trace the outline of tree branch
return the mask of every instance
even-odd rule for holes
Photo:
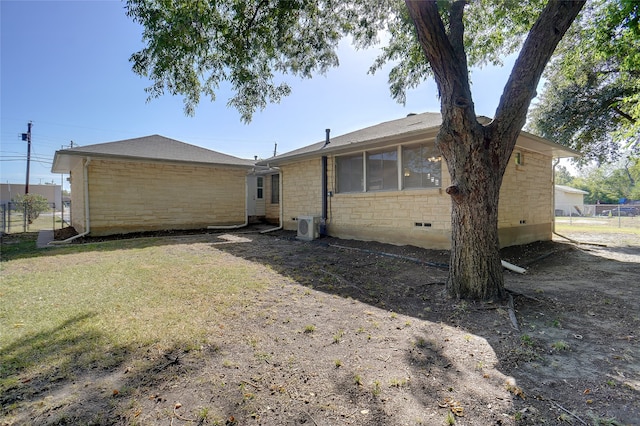
[[[464,27],[462,18],[466,1],[461,0],[453,2],[449,10],[450,26],[449,36],[447,33],[439,13],[436,0],[404,0],[416,29],[419,42],[432,69],[441,99],[441,110],[443,117],[443,121],[447,121],[461,112],[464,117],[464,121],[475,121],[475,116],[469,83],[467,63],[463,39]]]
[[[613,107],[612,110],[616,113],[622,117],[626,119],[630,122],[634,124],[636,123],[636,119],[635,118],[616,107]]]
[[[525,41],[504,90],[493,121],[489,126],[499,134],[516,136],[525,124],[527,112],[531,101],[536,95],[536,90],[543,71],[558,44],[585,3],[585,0],[569,1],[556,1],[550,0],[534,24]],[[511,153],[511,148],[503,151],[506,155]],[[515,137],[505,139],[515,143]]]

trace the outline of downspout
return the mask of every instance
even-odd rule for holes
[[[327,236],[327,224],[326,226],[327,218],[327,196],[328,192],[327,173],[327,156],[322,156],[322,193],[322,216],[320,224],[320,236]]]
[[[91,157],[87,157],[85,161],[83,169],[84,187],[84,195],[85,217],[85,230],[84,232],[61,241],[52,241],[48,244],[52,245],[63,244],[67,244],[71,242],[76,239],[86,236],[90,233],[90,217],[89,194],[88,171],[88,167],[91,161]]]
[[[327,170],[327,156],[322,156],[322,182],[321,186],[322,196],[322,215],[319,232],[321,236],[327,236],[327,221],[328,217],[327,206],[328,187]],[[323,148],[330,144],[330,129],[326,129],[326,139]]]
[[[555,227],[556,224],[555,217],[555,168],[559,163],[560,159],[556,159],[556,160],[553,164],[553,176],[552,180],[553,184],[552,209],[552,234],[556,235],[571,242],[575,244],[581,244],[581,243],[568,237],[562,235],[556,232]],[[594,243],[589,243],[590,245],[594,245],[607,246]]]
[[[243,224],[236,225],[218,226],[213,225],[211,226],[207,226],[207,229],[216,230],[222,230],[237,229],[245,227],[248,225],[248,174],[245,180],[245,207],[244,211],[245,221]]]
[[[260,231],[260,234],[264,234],[275,231],[283,229],[284,224],[283,219],[283,177],[281,169],[275,167],[279,174],[279,227],[271,228],[266,230]]]
[[[559,163],[560,159],[560,157],[553,162],[552,175],[552,207],[551,205],[552,213],[552,234],[558,235],[555,228],[556,224],[555,217],[555,175],[556,167]]]

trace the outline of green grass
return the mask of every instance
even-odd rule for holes
[[[597,217],[595,218],[576,218],[570,224],[568,220],[560,221],[556,220],[555,227],[555,231],[560,234],[564,232],[604,233],[607,234],[631,234],[640,235],[640,217],[629,218],[625,217],[620,218],[620,223],[617,218]]]
[[[42,230],[62,229],[63,225],[61,218],[58,216],[52,216],[51,212],[44,212],[36,219],[31,224],[27,224],[27,232],[36,232]],[[23,214],[18,212],[12,211],[10,217],[9,232],[12,234],[24,232],[24,223]]]
[[[238,314],[233,307],[248,304],[263,286],[260,276],[268,271],[257,270],[262,267],[212,248],[206,244],[169,244],[170,240],[156,239],[123,240],[96,244],[67,246],[34,251],[35,242],[30,234],[24,234],[24,240],[13,238],[11,243],[3,242],[2,275],[0,279],[0,394],[25,380],[48,379],[68,379],[81,370],[89,368],[110,368],[153,348],[155,352],[196,350],[209,343],[210,326]]]

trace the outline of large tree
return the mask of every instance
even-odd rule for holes
[[[338,42],[349,34],[357,46],[368,46],[376,42],[380,31],[387,31],[392,39],[374,68],[389,58],[398,61],[390,76],[393,95],[402,101],[405,90],[430,75],[436,80],[441,102],[442,126],[435,142],[450,170],[452,184],[446,191],[452,199],[452,246],[447,290],[452,297],[492,300],[505,298],[504,279],[499,254],[498,227],[498,198],[504,172],[544,69],[559,42],[583,6],[584,1],[549,1],[535,0],[525,3],[510,0],[480,1],[448,1],[340,0],[192,0],[127,0],[128,14],[143,25],[146,47],[132,56],[134,71],[151,79],[150,96],[159,96],[166,92],[184,95],[186,112],[192,112],[202,93],[213,99],[220,83],[229,82],[236,93],[228,103],[240,111],[244,120],[249,122],[252,112],[288,94],[291,90],[284,80],[286,73],[307,77],[339,64],[336,54]],[[484,124],[477,120],[471,93],[469,65],[500,62],[500,55],[519,49],[519,54],[492,121]]]
[[[547,80],[541,97],[530,113],[532,131],[582,152],[581,162],[595,161],[599,163],[614,161],[622,155],[640,154],[640,3],[636,0],[595,0],[590,2],[560,45],[552,62],[545,72]]]

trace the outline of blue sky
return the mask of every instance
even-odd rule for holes
[[[157,134],[243,158],[269,158],[273,153],[275,143],[279,154],[323,140],[326,127],[335,136],[377,123],[402,117],[411,112],[440,111],[435,84],[431,81],[410,92],[404,107],[390,97],[386,73],[380,72],[373,76],[366,73],[376,55],[374,50],[356,51],[346,42],[339,48],[340,66],[310,80],[290,79],[294,93],[279,104],[271,104],[264,111],[256,113],[250,125],[242,123],[238,112],[225,106],[230,93],[220,92],[215,103],[203,98],[193,117],[184,116],[182,97],[165,96],[148,102],[144,89],[150,82],[131,72],[130,55],[142,48],[141,27],[126,16],[123,1],[13,1],[1,0],[0,79],[0,182],[25,183],[27,145],[19,136],[27,131],[27,122],[32,121],[32,161],[30,171],[30,184],[61,182],[61,176],[50,172],[54,152],[73,143],[81,146]],[[493,116],[511,67],[511,60],[502,68],[487,67],[472,74],[474,100],[478,114]]]

